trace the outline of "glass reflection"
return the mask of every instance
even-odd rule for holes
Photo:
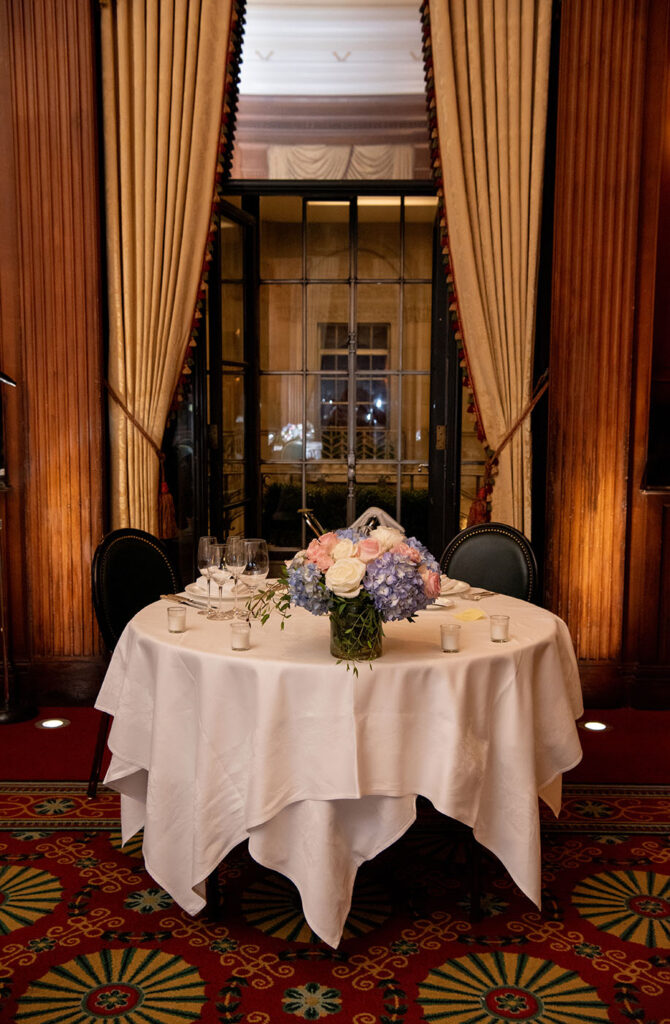
[[[437,211],[437,198],[432,196],[407,196],[405,203],[404,277],[411,279],[421,279],[432,281],[433,232]]]
[[[309,279],[345,279],[349,277],[350,262],[349,239],[349,202],[325,202],[315,201],[307,203],[307,275]]]
[[[357,269],[359,278],[398,278],[400,274],[400,225],[401,203],[400,197],[378,197],[367,196],[358,198],[358,236]]]
[[[301,370],[303,361],[302,336],[302,290],[300,285],[286,284],[261,284],[259,299],[260,365],[261,371],[274,370]]]
[[[260,275],[262,279],[271,280],[301,278],[303,273],[302,242],[302,199],[298,196],[265,196],[260,199]]]

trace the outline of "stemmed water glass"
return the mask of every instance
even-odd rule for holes
[[[210,546],[217,543],[215,536],[203,536],[199,538],[197,554],[197,565],[199,572],[207,579],[207,601],[206,608],[198,612],[199,615],[207,615],[211,609],[211,587],[210,564]]]
[[[247,560],[246,548],[244,538],[235,536],[237,537],[228,537],[225,547],[224,558],[224,563],[227,570],[234,580],[234,605],[231,613],[227,613],[226,617],[237,618],[246,618],[246,614],[238,609],[238,584],[239,578],[244,571]]]
[[[209,552],[209,574],[211,579],[218,585],[219,591],[219,601],[218,608],[211,608],[207,616],[210,619],[214,619],[218,620],[230,617],[232,613],[222,611],[223,600],[222,595],[223,586],[227,582],[229,575],[224,562],[224,545],[216,543],[210,545]]]
[[[269,569],[269,559],[267,543],[264,539],[258,538],[247,539],[245,540],[246,558],[246,564],[241,578],[243,583],[253,593],[262,586],[268,575]]]

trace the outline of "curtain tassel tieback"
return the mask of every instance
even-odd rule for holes
[[[538,380],[530,400],[520,415],[509,429],[492,455],[487,459],[484,469],[484,481],[471,505],[468,515],[467,526],[489,521],[489,498],[493,488],[493,475],[500,455],[511,439],[527,417],[532,412],[536,405],[547,389],[549,384],[549,371],[547,368]]]
[[[165,476],[165,454],[142,425],[129,410],[125,403],[108,382],[104,380],[104,386],[111,397],[152,448],[158,458],[159,464],[158,525],[158,535],[160,539],[174,539],[177,535],[177,528],[174,501],[169,489]]]

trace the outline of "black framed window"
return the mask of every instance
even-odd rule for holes
[[[428,183],[237,183],[238,193],[227,196],[209,278],[206,313],[195,355],[193,389],[193,497],[191,546],[203,533],[265,536],[276,564],[309,541],[299,509],[310,506],[327,529],[343,526],[372,504],[387,510],[411,533],[423,539],[438,555],[459,526],[461,401],[458,351],[449,324],[445,281],[436,238],[436,200]]]

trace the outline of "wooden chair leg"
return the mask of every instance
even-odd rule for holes
[[[111,716],[102,711],[93,759],[87,790],[87,794],[88,798],[94,798],[97,794],[97,790],[107,737],[111,722]]]

